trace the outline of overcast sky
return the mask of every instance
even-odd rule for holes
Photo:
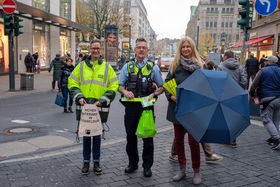
[[[158,39],[164,38],[166,37],[172,39],[177,38],[179,39],[184,35],[187,24],[190,18],[190,6],[193,5],[198,5],[199,0],[142,0],[146,8],[148,15],[148,19],[150,23],[150,24],[155,31],[158,36],[157,40]]]

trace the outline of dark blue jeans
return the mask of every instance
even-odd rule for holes
[[[68,97],[69,95],[69,103],[68,107],[71,107],[73,103],[73,99],[71,97],[69,93],[69,91],[67,87],[62,87],[62,93],[65,101],[64,106],[65,110],[67,107],[67,103]]]
[[[88,137],[84,136],[83,139],[83,158],[84,162],[90,162],[90,157],[92,151],[92,153],[93,162],[99,162],[100,158],[101,140],[101,135],[97,135],[99,136]],[[91,140],[93,141],[92,146],[91,148]]]

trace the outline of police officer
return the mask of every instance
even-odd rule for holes
[[[153,62],[147,60],[146,56],[148,52],[147,41],[143,38],[138,38],[136,41],[136,45],[134,49],[135,55],[136,58],[130,61],[124,65],[121,71],[119,79],[119,85],[120,83],[119,91],[123,97],[127,98],[130,102],[123,102],[125,109],[125,127],[127,135],[127,140],[126,151],[128,156],[129,162],[128,166],[125,169],[125,173],[131,173],[138,169],[139,156],[137,146],[137,138],[135,134],[138,124],[139,120],[144,109],[138,99],[141,97],[150,96],[150,98],[160,95],[163,91],[162,84],[163,86],[163,81],[159,67]],[[142,156],[143,162],[143,173],[144,177],[151,177],[152,173],[151,168],[153,164],[153,159],[154,149],[153,138],[143,138],[143,152]],[[148,109],[154,110],[153,105]],[[155,83],[159,89],[154,89],[156,88]]]
[[[118,89],[118,81],[117,77],[113,68],[102,59],[100,58],[101,42],[98,40],[93,40],[90,44],[90,48],[91,56],[78,64],[72,72],[68,80],[68,87],[73,98],[77,105],[77,120],[80,120],[81,106],[87,103],[94,104],[99,107],[99,111],[101,119],[103,123],[107,121],[109,110],[110,104],[113,100],[115,96]],[[89,174],[89,168],[91,152],[92,152],[93,161],[94,165],[94,172],[98,175],[102,174],[102,170],[99,163],[100,161],[100,157],[101,135],[90,137],[83,137],[83,162],[82,174],[85,175]],[[91,139],[93,140],[91,149]]]

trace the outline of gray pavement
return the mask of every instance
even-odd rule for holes
[[[92,171],[89,176],[81,176],[80,171],[82,164],[82,146],[73,142],[69,142],[65,139],[59,136],[49,135],[22,140],[2,143],[0,145],[0,153],[6,153],[6,158],[0,158],[0,187],[13,186],[116,186],[192,186],[191,182],[192,172],[190,165],[190,156],[188,146],[186,142],[187,161],[187,178],[180,182],[173,182],[172,177],[178,169],[178,164],[168,160],[172,143],[173,131],[171,124],[165,126],[161,126],[154,140],[155,143],[154,164],[152,168],[153,174],[152,178],[144,178],[141,166],[135,174],[124,174],[124,169],[127,164],[127,157],[125,151],[125,138],[121,137],[102,141],[102,150],[101,163],[104,173],[102,176],[95,176]],[[242,135],[238,138],[238,147],[236,148],[226,145],[213,144],[213,148],[215,152],[224,156],[223,160],[217,164],[206,164],[203,152],[201,152],[201,170],[203,183],[199,186],[280,186],[280,150],[274,151],[263,141],[268,137],[267,133],[259,121],[252,121],[252,125],[246,129]],[[19,96],[34,93],[46,92],[50,90],[51,75],[47,71],[40,74],[35,74],[34,91],[24,91],[8,92],[8,76],[0,76],[0,106],[1,108],[1,99],[17,95]],[[19,90],[19,76],[16,76],[16,89]],[[139,140],[139,150],[141,155],[142,142]],[[57,146],[53,146],[55,141]],[[142,164],[140,160],[139,167]]]

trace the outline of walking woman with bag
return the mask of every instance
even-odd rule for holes
[[[175,57],[171,65],[167,76],[165,82],[167,82],[174,78],[177,85],[178,85],[191,75],[195,71],[202,68],[203,64],[198,52],[197,51],[195,45],[193,41],[190,37],[185,37],[180,40]],[[185,170],[186,172],[186,162],[184,140],[185,134],[185,130],[183,126],[177,121],[175,115],[176,97],[167,91],[165,93],[168,100],[169,101],[167,115],[167,120],[173,123],[175,138],[175,147],[178,158],[180,171],[173,177],[173,181],[179,181],[186,177]],[[191,154],[192,166],[194,174],[192,181],[194,185],[200,184],[202,181],[200,173],[200,149],[199,144],[193,137],[190,133],[186,133],[188,134],[188,138]]]
[[[66,63],[61,69],[60,86],[64,99],[64,113],[73,113],[72,108],[73,100],[70,95],[69,93],[68,84],[68,78],[73,70],[74,68],[73,63],[73,59],[69,58],[66,59]],[[67,103],[69,97],[68,110],[67,109]]]

